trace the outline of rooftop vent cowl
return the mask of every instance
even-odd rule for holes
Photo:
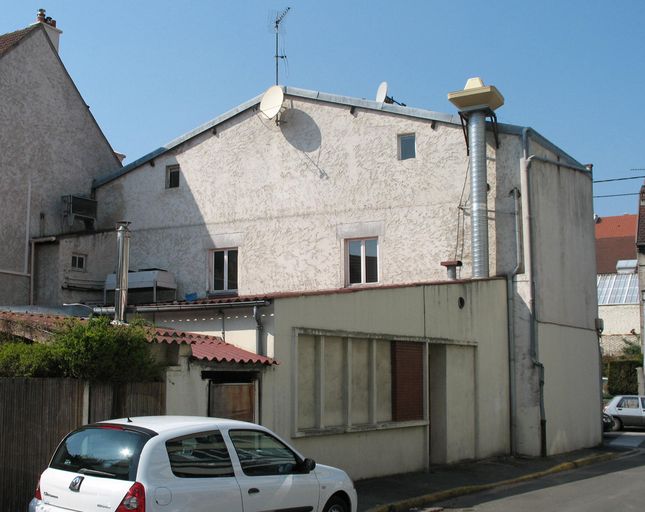
[[[471,180],[471,214],[472,238],[471,242],[473,278],[489,278],[488,210],[487,205],[487,194],[488,190],[487,179],[486,142],[486,117],[491,114],[504,103],[504,98],[494,86],[485,86],[480,77],[468,79],[464,90],[448,93],[448,99],[459,109],[462,119],[467,119],[468,131],[468,147],[470,158]]]

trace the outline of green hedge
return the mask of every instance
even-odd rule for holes
[[[639,359],[618,359],[609,362],[607,370],[608,382],[608,390],[611,395],[634,394],[638,394],[638,385],[636,369],[642,366],[642,361]]]
[[[82,322],[76,319],[71,319],[45,343],[27,343],[14,340],[0,343],[0,377],[69,377],[92,381],[115,382],[156,381],[160,375],[160,367],[154,360],[150,352],[150,345],[147,341],[146,327],[142,321],[137,320],[125,325],[112,325],[107,317],[101,317]]]

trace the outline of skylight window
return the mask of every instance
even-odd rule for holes
[[[597,276],[598,305],[623,304],[638,304],[638,274],[632,273],[630,274],[601,274]]]

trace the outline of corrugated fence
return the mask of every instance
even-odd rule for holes
[[[0,512],[24,512],[33,495],[40,473],[45,469],[55,448],[65,434],[86,423],[117,417],[165,414],[165,383],[93,384],[88,386],[85,382],[72,379],[34,379],[0,378]],[[84,396],[90,399],[85,403]]]

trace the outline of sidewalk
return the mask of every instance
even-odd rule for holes
[[[584,449],[548,457],[502,457],[473,462],[431,466],[429,472],[410,473],[363,480],[355,483],[358,496],[358,511],[382,512],[395,511],[399,512],[455,496],[476,492],[501,485],[515,483],[615,458],[628,452],[628,448],[616,448],[605,445],[596,448]]]

